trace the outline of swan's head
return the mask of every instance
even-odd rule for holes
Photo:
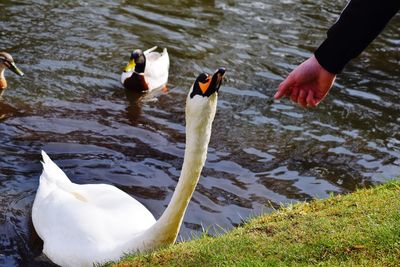
[[[0,52],[0,89],[4,89],[7,87],[7,83],[4,77],[4,75],[3,73],[5,68],[7,68],[14,72],[15,73],[20,76],[23,76],[24,74],[16,65],[11,55],[5,52]]]
[[[217,94],[222,83],[223,78],[225,73],[225,68],[220,68],[215,71],[213,75],[212,75],[205,73],[201,73],[197,78],[192,87],[189,95],[192,99],[197,96],[204,97],[209,97],[213,95],[214,93]]]
[[[192,121],[202,121],[207,118],[213,118],[216,110],[217,98],[218,92],[223,80],[225,73],[225,68],[220,68],[215,71],[213,75],[205,73],[201,73],[197,78],[193,84],[188,95],[187,99],[186,108],[187,122]]]
[[[146,62],[144,54],[142,50],[138,49],[135,49],[131,54],[130,59],[124,70],[124,72],[130,72],[134,70],[135,72],[139,73],[143,73],[145,68],[145,62]]]

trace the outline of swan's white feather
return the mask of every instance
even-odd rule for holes
[[[153,215],[139,202],[124,192],[113,186],[104,184],[89,184],[79,185],[71,182],[62,170],[48,157],[46,153],[42,151],[43,159],[43,172],[40,178],[40,185],[34,201],[32,212],[32,218],[35,229],[44,242],[44,253],[53,261],[64,266],[86,266],[85,261],[90,267],[93,262],[119,259],[121,247],[134,237],[150,227],[156,222]],[[65,263],[65,258],[70,259]],[[78,256],[83,254],[85,258]]]

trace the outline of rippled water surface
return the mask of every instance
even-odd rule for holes
[[[9,87],[0,101],[0,265],[51,265],[41,254],[42,243],[35,233],[30,219],[31,207],[41,171],[40,150],[45,149],[75,183],[107,183],[115,185],[138,199],[158,218],[169,202],[178,178],[184,154],[184,103],[189,87],[200,71],[212,71],[221,65],[227,68],[226,80],[221,90],[207,161],[195,193],[187,211],[181,231],[181,239],[187,239],[204,228],[213,232],[240,224],[244,218],[270,210],[270,206],[325,197],[332,193],[345,193],[393,178],[400,174],[400,88],[400,29],[400,17],[395,17],[379,38],[356,60],[351,63],[340,77],[331,93],[321,106],[313,110],[304,110],[286,101],[275,102],[271,99],[280,81],[299,63],[310,55],[323,39],[327,29],[335,20],[346,2],[301,0],[269,1],[147,1],[141,4],[130,1],[92,1],[91,5],[78,1],[0,1],[0,50],[10,52],[26,75],[23,79],[6,71]],[[168,93],[157,93],[140,98],[125,91],[119,83],[119,75],[133,48],[148,48],[154,45],[169,48],[171,63]]]

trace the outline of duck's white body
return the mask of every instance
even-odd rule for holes
[[[126,253],[147,250],[174,243],[176,238],[186,209],[199,178],[205,160],[211,132],[211,125],[215,115],[217,100],[217,92],[207,96],[188,96],[186,108],[186,144],[185,155],[180,178],[169,205],[157,222],[153,216],[142,204],[124,192],[113,186],[104,184],[87,184],[79,185],[71,182],[62,170],[43,151],[43,171],[32,209],[32,216],[33,224],[40,238],[44,241],[43,252],[55,263],[62,266],[93,266],[93,264],[117,260]]]
[[[144,73],[144,77],[150,91],[156,89],[158,89],[166,85],[168,81],[170,60],[167,48],[164,48],[162,53],[156,52],[153,50],[157,49],[157,46],[149,49],[143,52],[146,58],[146,65]],[[133,74],[134,70],[127,72],[123,72],[121,75],[121,83],[124,84],[125,79],[129,78]]]

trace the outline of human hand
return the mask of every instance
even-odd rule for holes
[[[278,90],[274,96],[275,99],[279,99],[284,96],[286,96],[303,107],[316,107],[324,98],[328,93],[335,81],[336,75],[329,72],[320,65],[314,55],[313,55],[293,70],[283,82],[279,86]]]

